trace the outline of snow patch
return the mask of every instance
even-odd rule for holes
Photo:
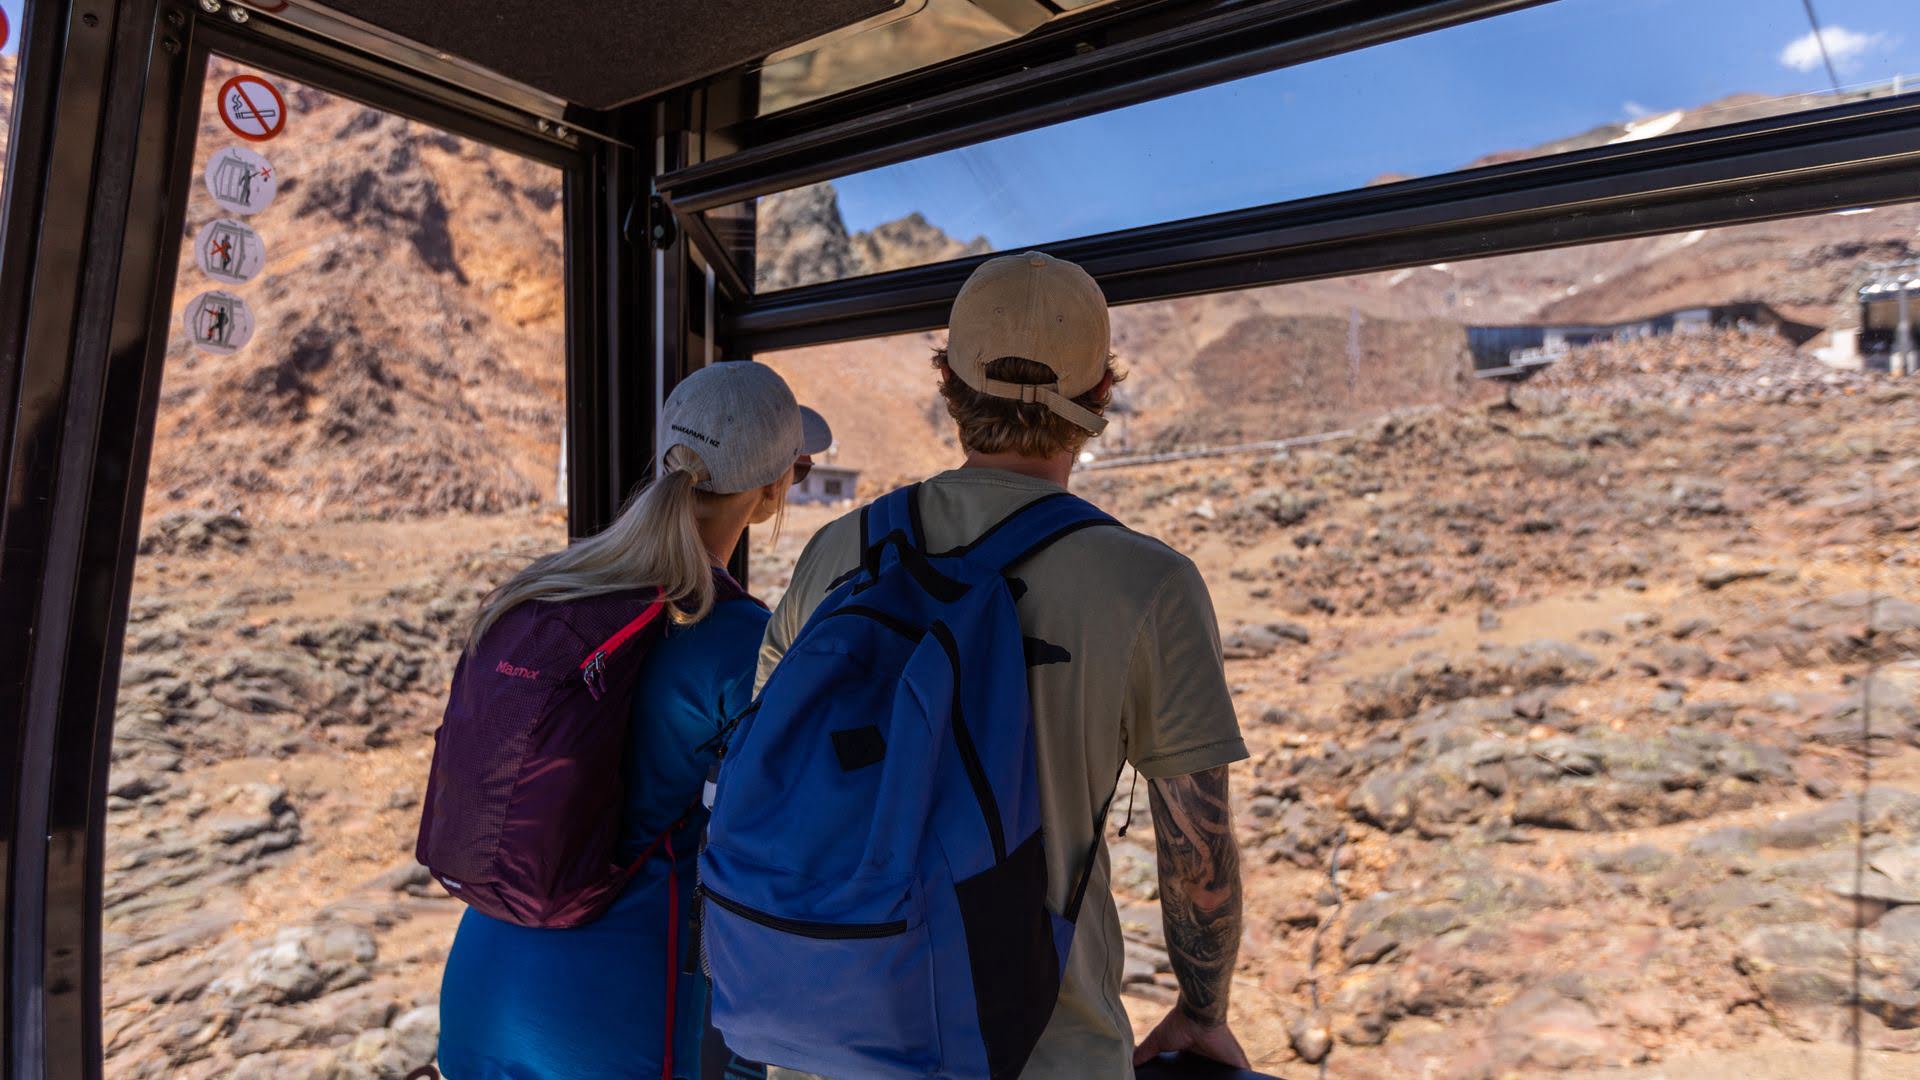
[[[1624,134],[1610,140],[1609,145],[1642,140],[1662,135],[1674,130],[1685,117],[1685,110],[1676,110],[1660,115],[1628,123]]]

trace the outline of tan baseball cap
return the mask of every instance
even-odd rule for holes
[[[976,391],[1003,398],[1040,403],[1077,426],[1096,435],[1104,430],[1107,420],[1070,399],[1097,387],[1107,372],[1110,349],[1110,328],[1106,298],[1093,278],[1079,266],[1036,251],[990,259],[975,270],[957,296],[949,319],[948,364],[956,376]],[[1051,384],[1020,384],[987,377],[986,365],[1007,356],[1025,359],[1050,367],[1057,379]]]

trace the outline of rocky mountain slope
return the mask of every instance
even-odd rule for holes
[[[233,290],[250,302],[258,325],[252,345],[230,357],[195,352],[175,325],[149,491],[149,513],[195,510],[230,511],[279,520],[511,508],[552,498],[557,473],[564,341],[558,172],[319,91],[287,84],[289,130],[264,148],[281,179],[276,200],[249,221],[264,237],[270,261],[259,279]],[[222,214],[202,184],[192,190],[174,310],[213,283],[194,265],[191,239],[205,222]],[[195,174],[217,150],[235,141],[209,111],[202,119]],[[213,86],[232,72],[217,61],[208,81]]]
[[[1122,390],[1132,415],[1103,448],[1110,451],[1288,436],[1331,428],[1401,405],[1451,403],[1470,398],[1462,326],[1629,321],[1691,306],[1760,300],[1798,321],[1826,328],[1855,326],[1858,316],[1846,299],[1862,267],[1920,256],[1920,203],[1856,213],[1833,214],[1443,264],[1123,307],[1113,312],[1115,348],[1136,378]],[[987,250],[985,238],[957,242],[921,214],[855,236],[844,229],[831,183],[762,200],[760,228],[762,289],[833,280]],[[846,431],[842,457],[892,479],[922,466],[918,457],[896,464],[900,446],[917,432],[920,446],[935,446],[944,434],[944,417],[923,408],[929,390],[916,373],[902,411],[913,416],[876,426],[846,410],[834,417]],[[1630,125],[1608,125],[1560,142],[1480,159],[1475,165],[1590,147],[1658,131],[1687,130],[1821,103],[1742,96]],[[839,347],[851,383],[898,382],[889,365],[912,367],[940,338],[932,335],[900,340],[891,348]],[[825,352],[764,358],[796,379]],[[932,417],[932,431],[916,428],[921,415]]]
[[[1728,1062],[1701,1053],[1789,1035],[1837,1048],[1849,1021],[1847,969],[1853,915],[1863,918],[1865,1045],[1910,1053],[1920,1048],[1909,989],[1920,974],[1920,863],[1920,608],[1911,537],[1920,524],[1914,390],[1834,376],[1792,395],[1757,368],[1724,376],[1717,400],[1631,383],[1645,358],[1617,356],[1577,367],[1557,389],[1522,392],[1519,403],[1391,415],[1342,444],[1230,468],[1203,461],[1089,477],[1082,488],[1201,561],[1220,609],[1239,709],[1256,747],[1241,822],[1258,895],[1236,1003],[1276,1064],[1332,1050],[1333,1076],[1491,1077],[1610,1067],[1633,1076],[1730,1076]],[[1139,985],[1164,996],[1146,909],[1141,912]],[[1873,753],[1875,782],[1863,808],[1857,800],[1861,749]],[[1867,826],[1865,883],[1853,879],[1855,820]],[[1145,843],[1132,896],[1151,897]],[[1869,1075],[1904,1075],[1912,1064],[1887,1058]],[[1800,1075],[1832,1074],[1839,1055]]]

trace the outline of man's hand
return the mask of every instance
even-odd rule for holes
[[[1156,839],[1160,899],[1170,962],[1180,988],[1179,1002],[1135,1053],[1136,1065],[1161,1052],[1185,1050],[1243,1068],[1248,1067],[1245,1055],[1227,1024],[1229,991],[1242,931],[1242,904],[1238,849],[1230,814],[1227,767],[1221,766],[1183,777],[1152,780],[1149,789]]]
[[[1225,1023],[1209,1028],[1200,1024],[1176,1005],[1135,1050],[1133,1061],[1136,1067],[1162,1053],[1185,1051],[1241,1069],[1251,1069],[1250,1063],[1230,1028]]]

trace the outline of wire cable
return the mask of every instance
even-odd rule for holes
[[[1814,40],[1819,50],[1834,92],[1837,96],[1841,91],[1836,69],[1829,53],[1822,28],[1813,5],[1813,0],[1802,0],[1811,27]]]
[[[1856,813],[1856,839],[1851,954],[1851,990],[1849,1001],[1853,1080],[1862,1080],[1864,1070],[1863,1003],[1865,904],[1865,856],[1869,822],[1869,801],[1873,780],[1872,749],[1872,713],[1874,684],[1879,672],[1878,632],[1879,574],[1880,559],[1877,540],[1880,509],[1878,478],[1870,458],[1867,470],[1869,503],[1868,516],[1868,572],[1864,640],[1866,647],[1867,670],[1861,691],[1860,768],[1860,791]]]

